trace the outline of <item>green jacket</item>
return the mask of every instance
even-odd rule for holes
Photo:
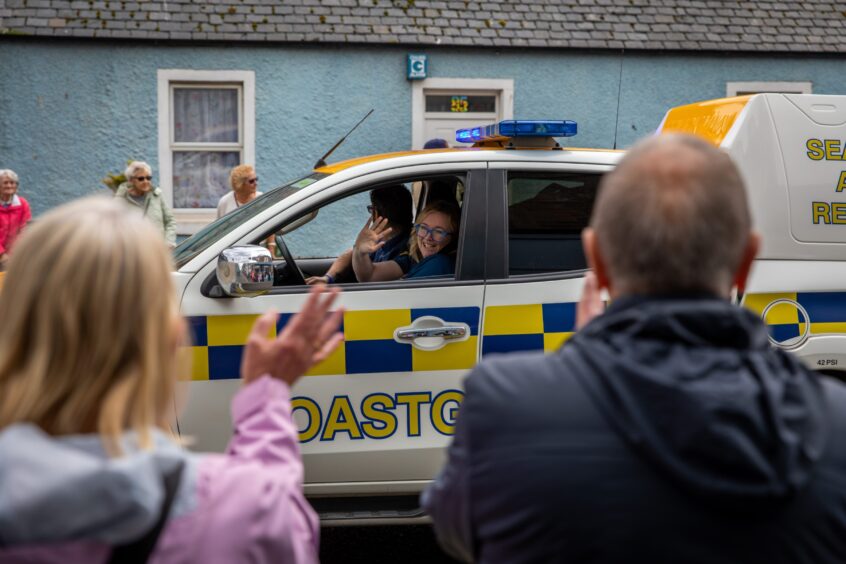
[[[142,206],[137,203],[129,196],[129,183],[122,183],[118,188],[115,194],[116,198],[124,199],[128,204],[140,209],[147,218],[159,227],[168,244],[174,247],[176,240],[176,225],[173,214],[163,197],[161,189],[157,187],[148,192]]]

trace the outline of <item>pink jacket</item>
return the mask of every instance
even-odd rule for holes
[[[48,563],[105,562],[111,553],[110,545],[128,542],[144,533],[157,518],[162,496],[160,469],[179,458],[185,463],[181,483],[168,519],[150,561],[154,563],[225,562],[317,563],[320,523],[302,493],[303,473],[296,428],[292,418],[288,385],[266,376],[240,390],[231,404],[235,433],[225,454],[191,454],[160,435],[152,452],[139,450],[118,459],[105,458],[95,436],[53,438],[30,425],[13,425],[0,433],[0,547],[0,562],[43,562]]]
[[[0,202],[0,255],[7,253],[13,244],[15,239],[31,218],[31,211],[28,202],[21,196],[15,194],[12,199],[12,204],[9,206],[4,206]]]

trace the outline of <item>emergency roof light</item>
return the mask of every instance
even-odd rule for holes
[[[456,141],[465,143],[502,140],[511,138],[532,137],[570,137],[577,134],[577,123],[570,120],[506,120],[490,125],[456,130]]]

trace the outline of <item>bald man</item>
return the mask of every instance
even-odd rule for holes
[[[791,355],[769,346],[766,328],[755,315],[730,303],[731,288],[743,288],[760,241],[753,231],[741,176],[725,153],[693,137],[667,135],[640,142],[603,181],[583,243],[591,270],[578,311],[581,330],[554,355],[516,354],[481,363],[465,380],[466,394],[445,468],[421,498],[443,547],[459,559],[483,562],[846,562],[846,387],[813,374]],[[599,290],[607,289],[613,303],[602,313]]]

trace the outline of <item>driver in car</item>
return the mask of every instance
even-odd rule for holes
[[[393,261],[408,250],[410,233],[412,226],[412,196],[408,189],[402,184],[379,187],[370,192],[371,205],[366,206],[369,214],[368,226],[379,219],[384,220],[385,232],[394,235],[373,251],[368,258],[374,263],[380,263],[388,261]],[[306,283],[310,285],[321,283],[328,284],[353,280],[355,276],[352,267],[352,257],[354,249],[349,249],[341,254],[333,263],[324,276],[313,276],[306,279]]]
[[[386,245],[392,230],[385,218],[376,218],[367,222],[357,238],[352,257],[353,268],[357,278],[360,282],[375,281],[385,281],[455,274],[455,253],[460,221],[460,209],[456,203],[444,200],[439,200],[431,203],[420,213],[413,227],[413,234],[409,242],[408,251],[391,260],[376,263],[371,258],[373,254]]]

